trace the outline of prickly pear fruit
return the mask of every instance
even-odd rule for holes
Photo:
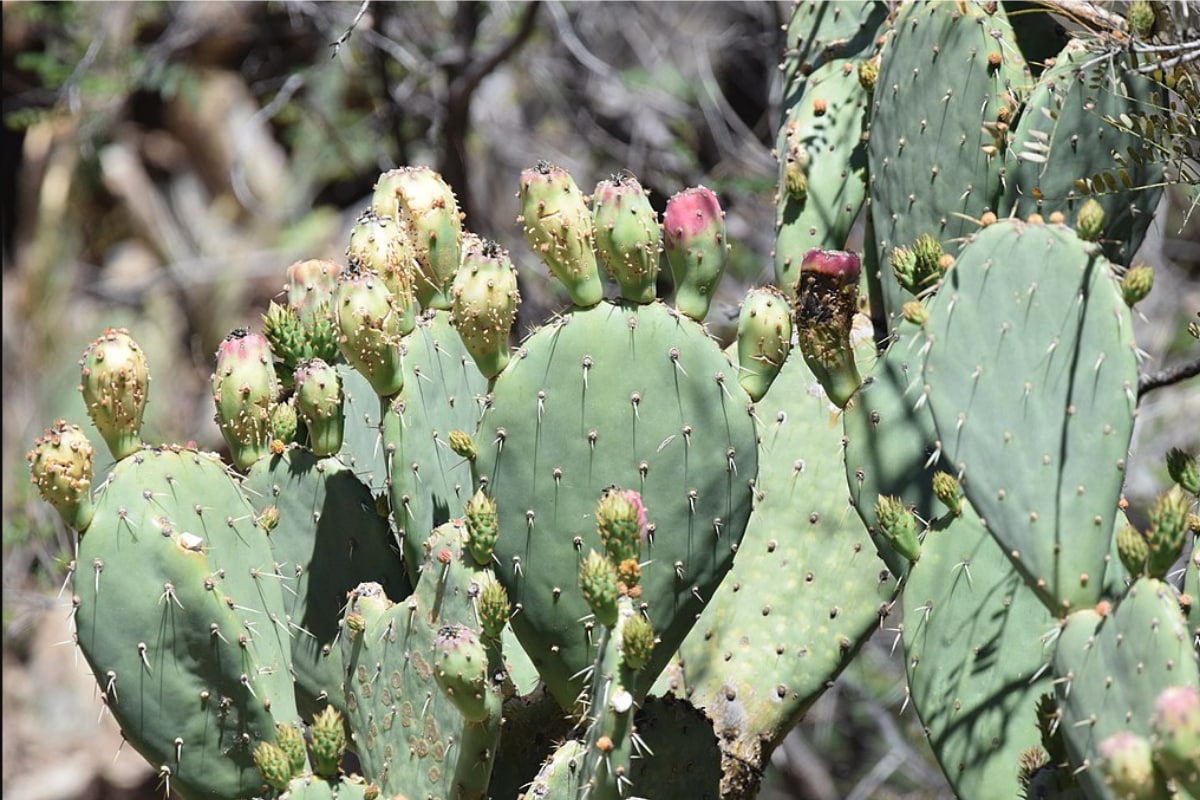
[[[371,207],[381,216],[391,216],[404,226],[413,257],[419,268],[414,287],[417,298],[424,307],[448,309],[451,303],[445,293],[461,261],[462,216],[453,191],[440,174],[426,166],[409,166],[383,173],[376,185]]]
[[[264,780],[272,787],[281,791],[286,789],[293,776],[289,757],[280,747],[273,743],[265,741],[260,741],[253,751],[253,760]]]
[[[1169,492],[1159,496],[1149,514],[1150,529],[1145,533],[1149,552],[1146,572],[1150,577],[1163,578],[1181,554],[1188,528],[1188,509],[1190,504],[1178,488],[1174,488]]]
[[[921,550],[916,522],[912,512],[898,498],[881,496],[876,503],[876,515],[880,531],[884,537],[899,554],[915,563],[919,559]]]
[[[288,299],[288,306],[295,310],[300,318],[306,325],[314,322],[317,317],[325,315],[330,304],[340,275],[344,269],[342,265],[332,261],[320,259],[310,259],[295,262],[286,269],[286,287]]]
[[[715,194],[706,187],[698,186],[683,190],[669,199],[663,216],[663,243],[675,288],[675,304],[679,311],[697,321],[703,321],[725,268],[729,246],[726,239],[724,213]]]
[[[500,638],[511,614],[511,605],[507,592],[502,584],[491,575],[485,580],[479,594],[478,616],[485,636],[491,639],[496,640]]]
[[[234,464],[244,471],[260,458],[269,454],[272,439],[271,410],[277,399],[280,389],[269,344],[264,336],[251,333],[246,328],[238,328],[228,334],[218,348],[216,369],[212,378],[213,396],[216,412],[215,419],[230,450]]]
[[[492,562],[494,549],[498,536],[496,502],[485,494],[483,489],[479,489],[468,502],[465,511],[468,549],[476,562],[481,566],[487,566]]]
[[[618,593],[616,568],[610,560],[592,549],[581,565],[579,582],[582,595],[600,624],[611,627],[616,624],[618,613],[617,599]]]
[[[655,643],[655,635],[649,621],[642,614],[635,614],[624,621],[621,630],[621,654],[623,665],[627,668],[633,670],[641,669],[650,659]]]
[[[858,287],[861,263],[857,253],[841,251],[827,251],[814,248],[805,253],[795,289],[795,320],[800,348],[805,360],[833,403],[843,409],[861,384],[850,340],[853,316],[857,309]]]
[[[661,232],[656,213],[650,203],[646,192],[633,174],[623,170],[612,178],[598,183],[592,197],[593,219],[596,252],[610,277],[618,284],[621,297],[632,302],[649,303],[656,298],[656,282],[659,270]]]
[[[593,218],[585,199],[571,175],[564,169],[541,160],[535,167],[526,169],[521,173],[518,197],[521,204],[521,213],[518,220],[531,247],[555,277],[563,283],[573,303],[581,307],[591,307],[603,299],[603,285],[600,279],[593,249],[594,237]]]
[[[335,293],[334,308],[339,335],[339,346],[346,360],[367,378],[375,392],[382,397],[391,397],[403,389],[403,379],[400,317],[394,305],[390,291],[377,273],[348,271],[342,275]]]
[[[738,363],[740,367],[739,383],[756,403],[764,396],[789,355],[791,347],[792,325],[790,310],[786,296],[775,287],[763,287],[749,291],[741,307],[737,332]]]
[[[1103,207],[1093,198],[1089,198],[1080,208],[1076,217],[1076,232],[1079,238],[1085,241],[1096,241],[1103,232],[1105,215]]]
[[[81,372],[80,390],[90,417],[107,444],[114,458],[119,460],[141,448],[140,431],[147,399],[150,376],[146,357],[140,346],[132,339],[127,330],[109,328],[88,346],[80,362]]]
[[[434,642],[435,667],[434,676],[438,685],[463,716],[471,722],[482,722],[495,712],[496,704],[487,702],[493,690],[488,677],[488,663],[486,649],[474,632],[463,624],[444,626],[440,628]]]
[[[1143,264],[1131,267],[1122,278],[1120,285],[1121,292],[1126,304],[1132,308],[1149,294],[1153,287],[1154,271],[1152,267]]]
[[[1156,698],[1154,715],[1152,719],[1155,758],[1162,769],[1195,797],[1200,795],[1200,693],[1195,686],[1182,685],[1165,688]]]
[[[321,359],[311,359],[300,362],[295,371],[295,401],[298,413],[307,428],[310,449],[319,457],[334,455],[340,451],[343,442],[344,428],[344,400],[341,378],[336,369]]]
[[[352,229],[346,255],[351,268],[375,272],[380,275],[391,293],[398,315],[400,333],[405,336],[415,328],[415,299],[413,289],[415,262],[405,231],[394,218],[377,215],[373,210],[368,210],[359,216]]]
[[[1178,448],[1173,448],[1167,452],[1166,460],[1168,472],[1172,480],[1176,483],[1186,492],[1192,495],[1200,495],[1200,470],[1195,456]]]
[[[948,473],[940,471],[933,476],[932,487],[935,495],[950,511],[955,516],[961,516],[964,499],[962,490],[958,480]]]
[[[1140,800],[1160,796],[1152,758],[1150,741],[1130,731],[1121,731],[1106,738],[1097,747],[1103,759],[1102,768],[1105,782],[1113,791],[1118,800]]]
[[[40,437],[36,439],[32,450],[27,453],[32,479],[42,497],[57,510],[67,525],[80,532],[86,530],[94,511],[91,495],[94,465],[94,448],[80,426],[69,424],[64,420],[59,420]]]
[[[346,747],[346,735],[342,716],[333,706],[329,706],[314,717],[312,728],[311,748],[313,760],[313,771],[317,776],[333,778],[337,776],[343,752]]]
[[[520,298],[516,272],[506,250],[493,241],[468,234],[465,239],[461,266],[454,278],[450,293],[452,301],[451,321],[482,374],[489,379],[500,373],[510,360],[509,335],[514,323]]]
[[[1122,564],[1134,579],[1146,574],[1147,563],[1150,553],[1149,545],[1144,535],[1131,525],[1125,525],[1117,534],[1116,540],[1118,555]]]

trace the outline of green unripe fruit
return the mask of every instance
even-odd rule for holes
[[[773,287],[764,287],[748,291],[740,312],[737,333],[738,362],[739,368],[738,378],[741,385],[755,402],[765,395],[790,353],[792,333],[791,313],[786,295]]]
[[[625,620],[621,628],[621,656],[623,664],[626,668],[633,670],[639,670],[649,661],[654,649],[656,638],[650,622],[641,614],[635,614]]]
[[[592,549],[581,565],[579,583],[582,595],[600,624],[610,627],[616,624],[618,615],[618,592],[616,566],[607,558]]]
[[[281,748],[274,744],[266,741],[260,741],[253,751],[253,761],[266,782],[275,789],[282,791],[286,789],[292,777],[291,763],[289,757]]]
[[[919,559],[921,547],[919,541],[916,520],[911,510],[899,498],[879,496],[875,509],[879,531],[897,553],[914,563]]]
[[[808,168],[811,161],[811,156],[807,148],[799,138],[800,127],[794,120],[788,123],[785,144],[786,150],[782,157],[783,163],[784,185],[789,196],[798,201],[806,200],[808,194],[807,175]]]
[[[276,729],[276,744],[288,758],[292,777],[301,774],[307,766],[307,749],[303,733],[297,726],[289,724],[277,724]]]
[[[361,271],[372,271],[380,275],[391,293],[398,317],[398,329],[403,336],[415,329],[415,299],[413,290],[415,261],[405,230],[394,218],[380,216],[369,210],[360,215],[352,229],[346,255],[351,268]]]
[[[535,167],[524,170],[521,175],[518,196],[522,212],[518,219],[529,245],[556,278],[563,283],[574,305],[591,308],[603,298],[603,285],[600,279],[594,249],[594,229],[593,216],[582,193],[569,173],[564,169],[541,160]]]
[[[449,309],[450,304],[446,291],[461,262],[462,216],[454,193],[439,173],[426,166],[409,166],[383,173],[376,185],[371,208],[380,216],[393,218],[403,226],[412,257],[417,265],[413,289],[420,303],[427,308]]]
[[[473,559],[481,566],[488,566],[493,559],[494,548],[498,539],[497,514],[496,502],[485,494],[480,488],[467,503],[465,511],[467,534],[467,544]]]
[[[311,741],[311,750],[313,758],[313,770],[316,775],[328,778],[337,777],[342,756],[346,746],[346,735],[342,716],[335,708],[329,706],[313,718]]]
[[[1089,198],[1080,208],[1077,214],[1075,227],[1078,237],[1085,241],[1095,241],[1100,238],[1103,231],[1105,214],[1102,206],[1093,198]]]
[[[390,291],[376,272],[346,272],[342,277],[335,292],[334,309],[339,336],[339,346],[346,360],[367,378],[376,392],[382,397],[391,397],[403,388],[401,315],[396,311]]]
[[[1103,740],[1098,747],[1102,762],[1101,767],[1105,782],[1119,800],[1135,800],[1156,796],[1159,781],[1156,779],[1150,744],[1148,740],[1129,731],[1122,731]]]
[[[636,561],[640,555],[640,547],[648,533],[648,523],[646,511],[639,492],[612,487],[604,492],[597,504],[595,512],[598,533],[612,562],[617,565],[624,561],[631,559]]]
[[[274,505],[270,505],[263,508],[256,519],[256,524],[266,532],[271,533],[277,526],[281,516],[278,506]]]
[[[94,448],[80,426],[68,424],[65,420],[60,420],[35,441],[33,449],[25,455],[30,467],[32,482],[36,485],[41,496],[57,510],[67,525],[82,533],[90,522],[94,511],[91,494],[94,471]]]
[[[264,337],[239,327],[227,335],[218,349],[216,369],[212,378],[213,394],[217,423],[230,449],[233,462],[240,470],[248,469],[255,461],[269,454],[272,437],[271,412],[280,392],[280,385],[275,370],[269,344]]]
[[[81,372],[80,390],[90,417],[107,444],[115,460],[120,460],[141,448],[140,431],[147,399],[150,378],[146,357],[139,345],[131,338],[126,330],[109,328],[88,346],[80,362]]]
[[[1193,495],[1200,495],[1200,470],[1195,456],[1178,448],[1173,448],[1166,454],[1166,460],[1168,472],[1172,480],[1186,492]]]
[[[494,640],[499,639],[505,626],[508,622],[511,612],[511,605],[507,592],[502,584],[493,577],[489,577],[484,583],[479,595],[479,620],[485,636]]]
[[[1137,265],[1129,269],[1122,279],[1120,286],[1122,294],[1126,304],[1131,308],[1147,296],[1153,288],[1154,273],[1153,268],[1147,265]]]
[[[1195,686],[1181,685],[1166,688],[1156,697],[1154,714],[1151,723],[1154,739],[1154,750],[1156,761],[1165,773],[1174,778],[1181,787],[1195,797],[1200,789],[1200,693]]]
[[[464,717],[470,722],[481,722],[487,719],[494,710],[494,704],[487,702],[492,691],[487,674],[487,653],[483,644],[472,630],[462,625],[450,625],[439,628],[434,644],[434,677],[439,687]]]
[[[932,487],[935,495],[950,511],[955,516],[961,516],[964,499],[962,489],[957,479],[948,473],[939,471],[932,477]]]
[[[310,448],[319,457],[334,455],[341,450],[344,434],[344,397],[341,378],[335,368],[319,358],[300,362],[295,372],[294,379],[296,390],[295,401],[299,415],[307,428]]]
[[[464,243],[462,264],[454,278],[450,291],[452,302],[451,321],[482,374],[489,379],[500,373],[508,363],[510,358],[509,335],[516,318],[520,298],[517,275],[507,252],[495,242],[468,234]]]
[[[857,69],[857,73],[860,84],[869,94],[873,93],[878,79],[879,69],[879,62],[878,58],[872,58],[859,62]]]
[[[1147,567],[1147,575],[1161,579],[1181,555],[1188,527],[1188,510],[1190,503],[1177,486],[1169,492],[1159,496],[1149,514],[1150,527],[1146,535],[1149,552]]]
[[[295,311],[306,327],[310,327],[317,318],[324,316],[330,306],[340,276],[344,269],[342,265],[332,261],[317,259],[294,262],[287,269],[287,280],[285,286],[288,298],[288,306]]]
[[[618,285],[621,297],[628,301],[645,304],[656,298],[656,282],[659,270],[661,230],[656,212],[651,205],[646,192],[632,173],[623,172],[596,185],[592,198],[593,222],[596,250],[607,273]]]
[[[470,434],[464,431],[455,429],[449,433],[449,444],[452,452],[473,463],[477,456],[477,449]]]
[[[1126,525],[1118,532],[1116,541],[1119,558],[1122,564],[1135,579],[1145,574],[1150,552],[1149,546],[1143,534],[1131,525]]]

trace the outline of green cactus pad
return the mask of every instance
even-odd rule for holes
[[[1061,725],[1072,767],[1079,770],[1078,779],[1092,798],[1116,798],[1104,782],[1099,745],[1111,736],[1124,730],[1150,738],[1156,697],[1169,686],[1200,686],[1200,672],[1191,636],[1182,617],[1173,588],[1160,581],[1144,577],[1131,586],[1127,594],[1112,607],[1076,611],[1065,620],[1055,646],[1053,658],[1057,700],[1063,715]]]
[[[730,564],[750,513],[749,483],[756,473],[755,433],[748,398],[737,383],[735,370],[700,326],[660,305],[602,305],[573,311],[528,338],[514,362],[496,379],[491,404],[481,423],[475,472],[498,504],[500,534],[496,549],[497,573],[518,608],[512,626],[557,699],[569,708],[582,685],[576,675],[593,661],[584,621],[590,611],[576,589],[578,564],[590,549],[602,550],[593,513],[602,491],[614,485],[639,491],[655,531],[643,549],[642,599],[661,642],[646,670],[657,675],[701,611]]]
[[[369,381],[361,372],[342,362],[335,367],[342,384],[343,404],[343,440],[338,456],[374,494],[385,491],[389,485],[387,445],[382,434],[384,413],[380,409],[387,406],[375,392]]]
[[[944,451],[942,468],[962,475],[965,494],[1017,567],[1056,615],[1095,604],[1100,596],[1134,417],[1137,377],[1132,321],[1106,260],[1063,226],[1031,225],[1012,220],[986,227],[962,250],[941,291],[930,301],[919,400],[927,397]]]
[[[867,2],[846,3],[839,0],[814,0],[793,5],[791,17],[786,28],[787,34],[785,56],[783,65],[785,93],[784,98],[785,107],[790,106],[796,97],[805,93],[807,78],[832,59],[860,59],[869,56],[876,48],[877,37],[892,9],[882,0]]]
[[[291,642],[297,701],[306,719],[329,703],[344,713],[344,699],[341,689],[344,670],[337,640],[339,616],[348,592],[361,582],[372,581],[383,585],[389,596],[399,598],[408,595],[410,586],[386,521],[376,513],[370,491],[336,458],[318,458],[306,450],[292,448],[282,455],[258,461],[246,477],[245,490],[258,512],[273,506],[280,516],[268,539],[280,574],[286,579],[288,588],[284,593],[286,617],[292,632]]]
[[[77,640],[126,739],[185,797],[224,799],[258,796],[264,783],[252,756],[258,742],[275,740],[276,724],[299,721],[293,694],[289,637],[284,600],[284,580],[275,574],[266,534],[254,524],[255,513],[224,466],[215,456],[183,449],[141,450],[118,463],[98,496],[95,515],[79,546],[75,583]]]

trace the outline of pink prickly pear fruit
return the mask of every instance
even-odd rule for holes
[[[376,185],[371,207],[380,216],[393,218],[403,226],[417,267],[414,288],[418,300],[426,308],[449,309],[450,301],[446,291],[461,261],[462,217],[454,192],[439,173],[427,166],[410,166],[388,171],[382,175]]]
[[[842,251],[829,251],[813,248],[804,255],[794,292],[795,302],[794,313],[799,345],[806,362],[832,402],[843,409],[862,383],[854,359],[850,335],[858,301],[858,283],[862,264],[857,253]]]
[[[1152,725],[1155,758],[1161,769],[1194,797],[1200,797],[1200,689],[1193,685],[1179,685],[1166,688],[1156,698]]]
[[[344,435],[344,401],[341,378],[334,367],[319,358],[301,361],[294,372],[295,390],[295,399],[298,415],[304,422],[308,432],[309,446],[315,455],[321,457],[334,455],[340,451]]]
[[[285,286],[288,297],[288,305],[296,311],[301,321],[310,326],[317,317],[327,314],[339,276],[343,270],[342,265],[332,261],[316,259],[295,262],[287,268],[287,280]]]
[[[725,268],[729,248],[726,238],[724,213],[715,194],[706,187],[698,186],[683,190],[669,198],[663,217],[663,243],[675,288],[675,304],[680,312],[697,321],[703,321]]]
[[[642,304],[653,302],[656,297],[656,283],[659,270],[661,242],[661,231],[657,215],[650,203],[646,192],[633,174],[626,171],[597,184],[592,197],[592,205],[596,252],[610,277],[618,284],[621,297],[629,301]]]
[[[215,418],[238,469],[246,470],[257,460],[269,454],[273,436],[272,409],[280,393],[280,386],[274,367],[272,354],[267,338],[239,327],[227,335],[218,348],[216,369],[212,378],[213,396],[216,413]]]
[[[1112,791],[1117,800],[1145,800],[1167,796],[1155,772],[1150,741],[1130,731],[1122,731],[1105,738],[1097,748],[1102,759],[1101,768],[1104,782]]]
[[[639,558],[641,545],[648,538],[648,524],[647,513],[640,494],[636,491],[611,487],[603,492],[596,506],[595,515],[598,533],[612,562],[619,565],[623,561]]]
[[[360,270],[374,271],[380,275],[392,294],[393,300],[398,312],[399,326],[403,336],[415,329],[415,298],[413,289],[415,266],[415,260],[404,228],[393,218],[380,216],[370,209],[359,216],[351,231],[349,244],[346,253],[348,263]]]
[[[395,308],[390,291],[378,273],[368,271],[346,271],[340,280],[334,298],[334,313],[338,334],[338,344],[347,362],[364,375],[378,394],[385,398],[393,396],[403,388],[404,380],[402,365],[402,335],[400,329],[400,315]]]
[[[127,330],[109,328],[88,346],[79,363],[81,370],[80,389],[88,412],[95,426],[105,440],[114,459],[120,460],[141,448],[140,432],[147,399],[150,379],[147,360],[143,350],[130,336]]]
[[[40,437],[35,440],[33,449],[26,454],[30,469],[32,482],[36,485],[41,496],[57,510],[67,525],[81,533],[85,531],[92,518],[94,510],[91,495],[94,465],[94,448],[81,427],[59,420]]]
[[[593,218],[585,198],[568,171],[545,161],[539,161],[535,167],[526,169],[521,173],[518,196],[522,211],[518,220],[530,246],[555,277],[562,282],[574,304],[581,307],[594,306],[603,299],[603,285],[599,275],[594,247]]]
[[[739,373],[738,378],[742,387],[756,403],[764,396],[790,353],[793,328],[788,300],[782,292],[773,287],[762,287],[749,291],[742,305],[737,330],[737,342]]]
[[[509,335],[516,318],[520,297],[516,272],[507,252],[495,242],[469,234],[465,239],[463,261],[450,290],[452,300],[451,321],[482,374],[490,379],[500,373],[510,360]]]

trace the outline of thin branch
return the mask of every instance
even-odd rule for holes
[[[1196,357],[1190,361],[1153,373],[1141,375],[1138,382],[1138,394],[1139,400],[1151,391],[1178,383],[1193,377],[1200,375],[1200,357]]]
[[[363,0],[353,20],[340,37],[329,45],[333,51],[330,58],[336,58],[340,51],[341,46],[348,40],[359,23],[365,14],[370,4],[371,0]]]

